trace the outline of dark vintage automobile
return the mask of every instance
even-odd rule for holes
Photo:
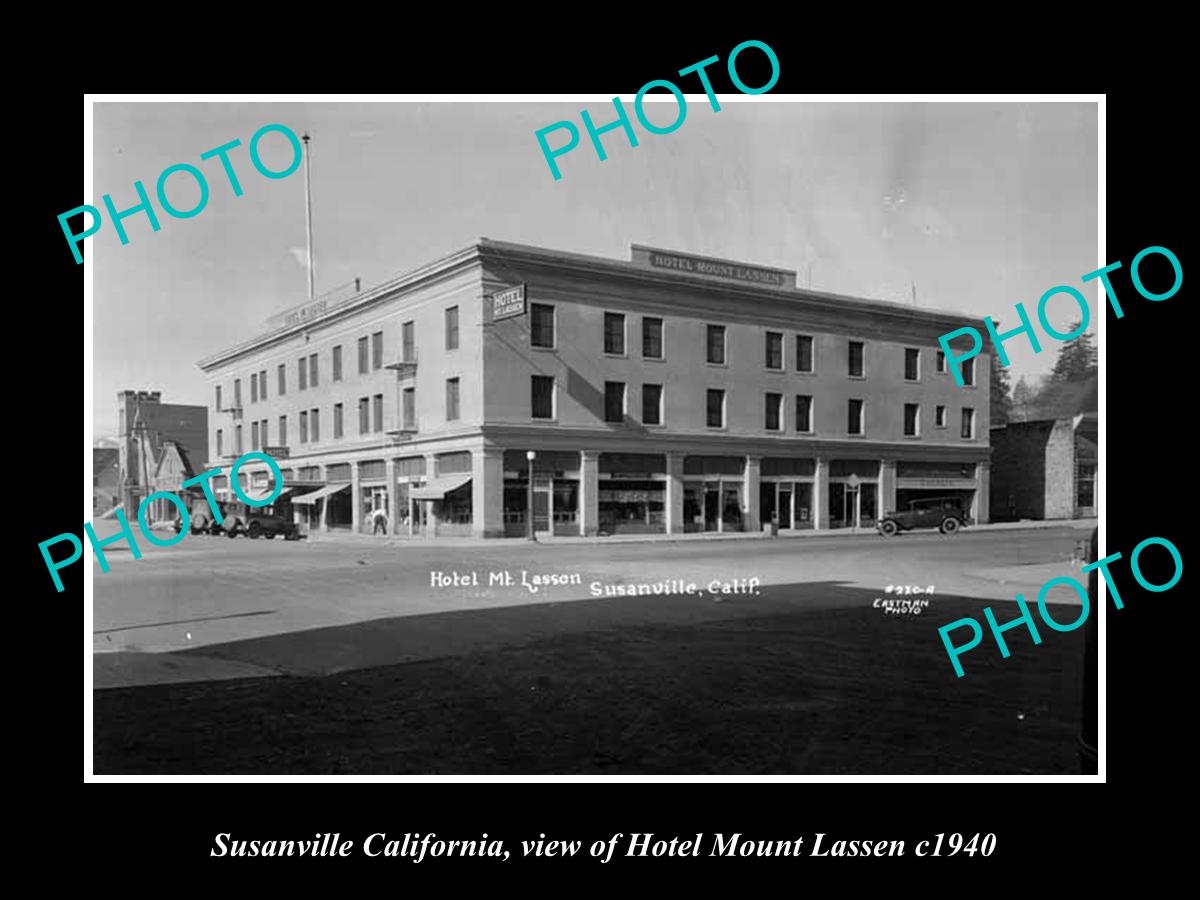
[[[967,514],[962,507],[962,500],[957,497],[934,497],[911,501],[906,510],[889,512],[879,520],[877,527],[878,531],[885,536],[892,536],[901,531],[926,528],[936,528],[944,534],[952,534],[968,524]]]
[[[289,508],[276,505],[254,507],[238,502],[229,502],[224,512],[225,520],[223,524],[224,532],[231,539],[242,533],[252,539],[256,539],[261,536],[270,539],[282,534],[286,540],[297,540],[301,537],[299,525],[292,521]]]
[[[215,521],[215,517],[209,503],[202,493],[189,497],[189,509],[190,531],[194,534],[206,534],[217,535],[223,532],[223,526]],[[223,519],[227,514],[227,508],[229,504],[223,501],[215,501]],[[177,534],[182,528],[182,519],[177,516],[174,521],[174,527]]]

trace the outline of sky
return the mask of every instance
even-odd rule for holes
[[[143,181],[162,225],[155,233],[143,213],[123,220],[130,243],[122,246],[109,220],[84,245],[94,278],[94,437],[116,432],[116,394],[125,389],[163,391],[163,402],[205,404],[211,399],[197,361],[262,331],[268,316],[307,301],[303,168],[280,180],[260,176],[249,159],[250,137],[263,125],[278,123],[310,135],[316,294],[362,279],[364,289],[486,237],[626,260],[631,242],[797,271],[799,287],[912,304],[925,308],[988,315],[1011,329],[1019,301],[1035,320],[1037,300],[1053,285],[1072,285],[1105,262],[1097,258],[1097,115],[1093,103],[804,103],[721,96],[717,113],[703,95],[689,96],[686,119],[671,135],[648,134],[632,115],[632,97],[623,97],[640,143],[632,148],[620,129],[603,135],[608,160],[597,159],[578,115],[586,107],[597,127],[616,118],[611,102],[152,103],[106,102],[93,105],[93,196],[82,201],[101,208],[107,192],[119,211],[137,204],[134,181]],[[177,162],[199,167],[209,183],[209,203],[192,218],[172,219],[153,198],[158,175]],[[579,147],[558,159],[563,178],[555,182],[533,134],[559,120],[572,120],[582,133]],[[1037,356],[1023,337],[1007,343],[1013,382],[1050,371],[1059,345],[1049,340]],[[182,211],[195,206],[200,191],[187,174],[175,174],[167,182],[168,200]],[[245,193],[235,196],[217,158],[202,161],[199,154],[236,139],[242,143],[228,155]],[[260,144],[264,166],[283,170],[293,157],[284,136],[271,133]],[[1079,313],[1061,296],[1050,309],[1050,322],[1062,332]],[[667,125],[677,112],[666,94],[665,105],[647,104],[651,121]],[[1083,291],[1096,310],[1096,281]]]

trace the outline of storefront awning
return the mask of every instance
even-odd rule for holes
[[[314,503],[320,499],[343,490],[347,490],[352,486],[348,483],[339,483],[324,487],[316,491],[298,496],[293,498],[293,504],[309,505]]]
[[[411,499],[422,500],[442,500],[446,494],[470,482],[472,476],[468,474],[463,474],[431,480],[421,487],[413,488],[409,495]]]
[[[245,495],[252,501],[259,502],[271,496],[271,490],[256,489],[251,491],[244,491]],[[272,499],[273,503],[279,501],[277,500],[285,495],[293,489],[285,486],[276,497]]]

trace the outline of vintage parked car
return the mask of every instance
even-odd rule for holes
[[[877,524],[878,532],[886,536],[893,536],[901,531],[925,528],[936,528],[944,534],[952,534],[968,524],[967,516],[962,507],[962,499],[955,497],[935,497],[911,501],[905,511],[889,512]]]
[[[189,514],[191,533],[217,535],[223,532],[222,525],[216,523],[213,513],[205,497],[201,495],[191,498]],[[228,503],[222,501],[216,501],[223,519],[227,514]],[[182,519],[177,516],[174,520],[174,527],[177,534],[182,530]]]
[[[278,534],[283,535],[286,540],[298,540],[301,536],[298,524],[291,520],[290,509],[272,505],[261,507],[249,507],[243,503],[227,503],[228,510],[224,512],[224,533],[232,539],[241,533],[254,540],[261,536],[271,539]]]

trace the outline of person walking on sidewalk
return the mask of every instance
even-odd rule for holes
[[[380,534],[387,535],[388,531],[388,519],[386,511],[381,507],[376,507],[372,514],[372,533],[376,535]]]

